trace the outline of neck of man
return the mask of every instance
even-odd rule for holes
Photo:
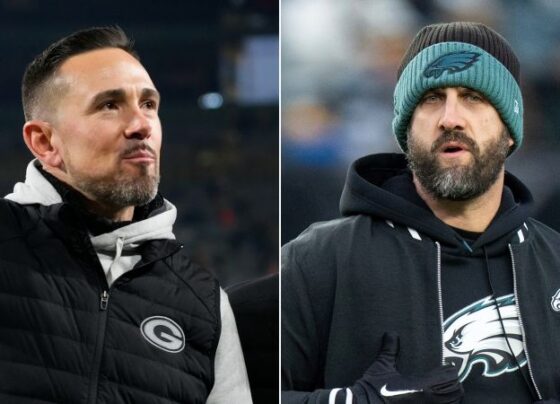
[[[449,226],[472,232],[482,233],[486,230],[498,211],[501,201],[504,183],[504,169],[501,173],[496,181],[486,192],[479,196],[468,200],[460,201],[456,201],[437,198],[426,191],[413,172],[413,182],[417,192],[434,214],[438,218]]]
[[[114,222],[131,221],[134,215],[134,206],[130,206],[119,208],[105,204],[95,200],[89,196],[82,192],[78,190],[85,198],[85,203],[86,209],[92,213],[102,217],[104,217]]]

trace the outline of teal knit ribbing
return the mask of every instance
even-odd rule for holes
[[[459,42],[444,42],[427,47],[415,56],[405,68],[396,86],[394,94],[394,110],[393,131],[402,150],[406,152],[407,148],[407,129],[414,110],[425,92],[431,89],[447,87],[467,87],[481,92],[494,106],[508,128],[515,143],[512,152],[521,145],[523,137],[523,102],[520,88],[511,73],[494,57],[482,49],[470,44]]]

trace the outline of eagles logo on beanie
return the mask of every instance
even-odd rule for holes
[[[394,94],[394,108],[393,131],[402,150],[407,152],[407,132],[413,112],[426,91],[437,88],[450,87],[466,87],[478,91],[485,96],[494,107],[507,127],[514,142],[510,154],[521,145],[523,137],[523,103],[520,85],[519,61],[507,41],[499,34],[484,24],[471,22],[454,22],[429,25],[420,30],[412,42],[405,55],[398,70],[398,80]]]

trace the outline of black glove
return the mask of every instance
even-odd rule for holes
[[[396,403],[400,404],[443,403],[448,404],[461,402],[464,393],[463,388],[458,379],[458,372],[452,365],[441,366],[432,370],[423,376],[415,377],[402,376],[396,369],[396,360],[399,348],[399,339],[396,334],[384,333],[381,350],[375,361],[360,380],[348,389],[343,389],[337,394],[335,403],[342,402],[346,403],[349,395],[353,396],[352,404]]]
[[[548,399],[546,400],[540,400],[533,403],[535,404],[560,404],[560,401],[557,399]]]

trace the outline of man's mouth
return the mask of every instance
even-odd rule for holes
[[[152,162],[156,160],[156,155],[154,151],[150,147],[146,146],[147,147],[139,147],[124,153],[123,158],[125,160],[133,162],[148,163]]]
[[[446,156],[454,156],[470,151],[469,147],[463,143],[459,142],[446,142],[439,148],[440,152],[441,153]]]

